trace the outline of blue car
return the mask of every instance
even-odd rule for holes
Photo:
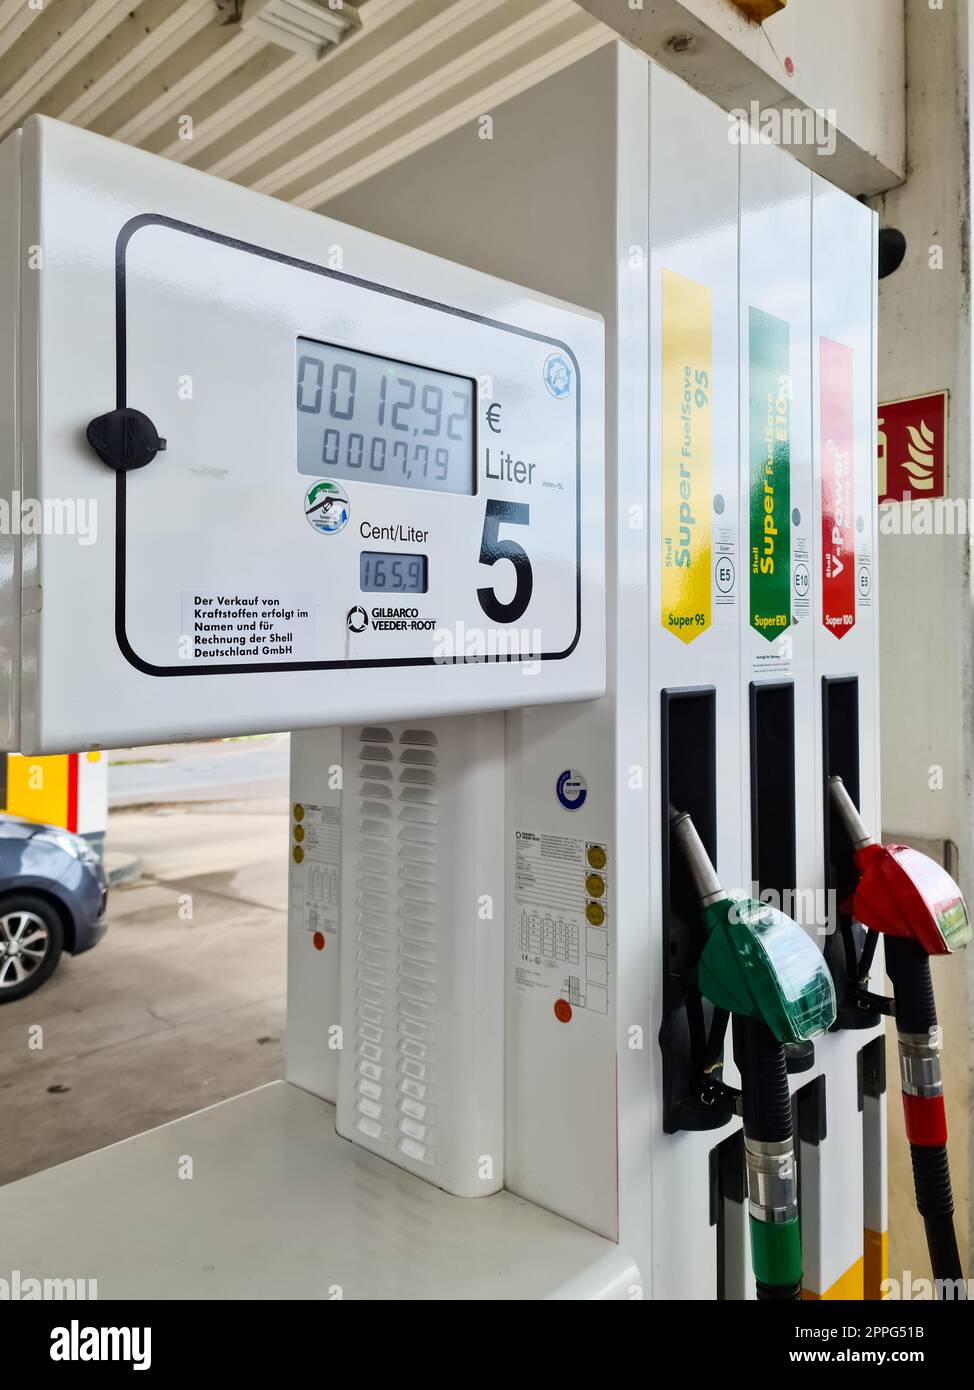
[[[31,994],[52,975],[64,950],[75,955],[91,948],[101,938],[106,926],[107,881],[98,855],[85,839],[68,831],[0,813],[0,1005]]]

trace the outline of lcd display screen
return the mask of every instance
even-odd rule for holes
[[[320,477],[463,494],[475,493],[474,417],[475,383],[469,378],[406,364],[399,361],[299,338],[297,342],[297,461],[299,473]]]
[[[360,587],[363,592],[413,593],[426,593],[428,586],[428,560],[426,555],[363,551],[360,555]]]

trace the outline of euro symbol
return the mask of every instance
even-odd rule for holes
[[[496,402],[490,405],[486,413],[489,427],[495,433],[500,433],[500,423],[499,419],[502,406]]]

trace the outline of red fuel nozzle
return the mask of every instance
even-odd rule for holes
[[[852,915],[865,927],[880,934],[914,939],[928,955],[948,954],[968,944],[971,937],[971,925],[967,907],[960,888],[943,868],[927,856],[905,845],[882,846],[868,833],[840,777],[830,778],[831,801],[850,837],[860,877],[850,904]]]
[[[924,1220],[932,1266],[940,1297],[965,1298],[964,1281],[953,1223],[953,1204],[946,1144],[947,1138],[940,1055],[941,1045],[928,956],[948,954],[968,944],[972,931],[967,907],[959,887],[941,866],[916,850],[902,845],[881,846],[868,832],[840,777],[830,778],[830,800],[849,837],[859,876],[849,907],[853,915],[867,930],[887,936],[886,967],[894,988],[902,1091],[907,1137],[910,1143],[918,1210]]]

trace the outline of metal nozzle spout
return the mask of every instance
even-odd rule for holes
[[[867,846],[877,843],[876,838],[869,833],[840,776],[832,776],[829,780],[829,787],[831,803],[846,831],[855,852]]]
[[[671,806],[670,811],[671,834],[683,855],[702,905],[707,906],[712,902],[726,896],[713,865],[689,814],[676,812]]]

